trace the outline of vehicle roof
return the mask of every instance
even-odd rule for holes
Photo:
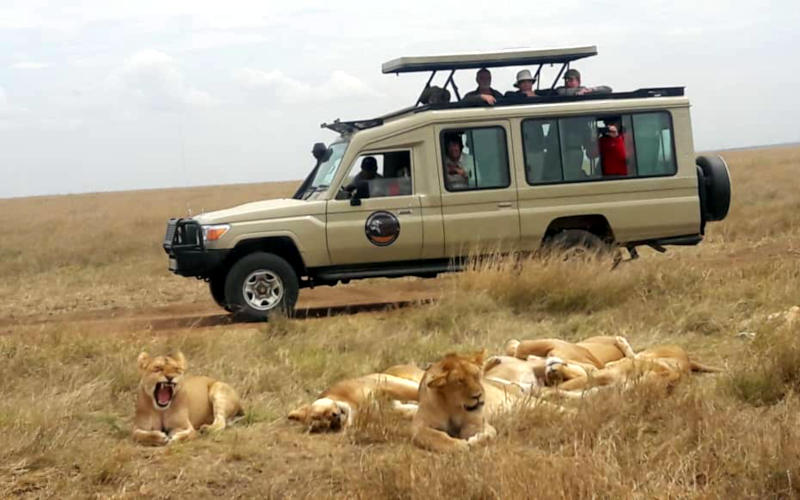
[[[664,110],[674,108],[684,108],[689,106],[689,100],[683,95],[621,99],[597,99],[585,101],[569,101],[545,103],[532,103],[508,106],[462,107],[449,107],[429,108],[424,112],[407,113],[387,119],[378,126],[354,131],[368,143],[374,140],[379,140],[398,132],[424,126],[452,122],[455,127],[460,123],[488,120],[503,120],[513,118],[541,118],[588,114],[609,115],[630,112]]]
[[[445,70],[470,69],[485,67],[519,66],[526,65],[553,64],[564,64],[579,59],[597,55],[597,46],[585,46],[581,47],[546,49],[535,50],[531,49],[517,49],[492,52],[483,52],[462,54],[404,57],[399,58],[383,63],[382,68],[382,73],[398,73]]]

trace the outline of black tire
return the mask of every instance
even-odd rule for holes
[[[230,268],[225,281],[225,296],[230,309],[238,318],[253,321],[264,321],[274,314],[290,315],[298,298],[299,287],[297,275],[289,263],[278,255],[262,252],[254,252],[243,257]]]
[[[567,229],[559,232],[547,240],[544,245],[545,255],[560,255],[564,260],[581,259],[586,259],[605,256],[610,254],[614,247],[596,235],[588,231],[579,229]]]
[[[225,297],[225,286],[226,276],[222,274],[220,275],[216,275],[209,278],[209,289],[212,297],[219,306],[230,312],[230,308]]]
[[[725,218],[729,210],[731,198],[731,187],[729,171],[724,159],[719,156],[710,157],[706,156],[698,156],[696,162],[702,171],[703,175],[697,179],[703,184],[698,188],[703,190],[700,197],[702,205],[701,209],[704,221],[719,221]]]

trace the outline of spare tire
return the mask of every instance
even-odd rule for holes
[[[701,210],[704,221],[719,221],[725,218],[729,210],[731,197],[731,185],[729,171],[727,165],[721,156],[698,156],[695,162],[702,171],[703,176],[698,176],[701,204]]]

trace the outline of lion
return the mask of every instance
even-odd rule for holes
[[[526,360],[532,356],[542,359],[556,357],[589,370],[602,368],[608,363],[635,355],[627,340],[621,336],[595,336],[576,343],[551,338],[547,339],[523,340],[512,339],[506,342],[505,351],[507,355]]]
[[[676,345],[660,345],[645,350],[632,356],[608,363],[601,369],[586,369],[582,366],[556,358],[547,359],[546,377],[552,385],[556,385],[559,390],[570,391],[584,390],[589,388],[613,385],[621,385],[629,381],[659,381],[671,385],[693,372],[718,372],[723,370],[692,361],[684,349]]]
[[[311,432],[340,431],[352,424],[358,411],[373,398],[385,398],[391,400],[393,409],[410,418],[417,410],[418,386],[424,372],[414,365],[397,365],[387,369],[382,373],[374,373],[351,379],[346,379],[338,382],[322,393],[314,402],[302,406],[290,412],[288,418],[306,425]]]
[[[151,445],[166,445],[174,441],[186,440],[195,437],[198,430],[202,432],[214,432],[222,430],[236,417],[243,415],[243,410],[238,396],[234,389],[227,384],[205,376],[185,376],[186,362],[184,355],[180,352],[173,355],[151,357],[148,353],[142,352],[138,357],[138,366],[141,376],[132,433],[133,439],[139,443]]]
[[[494,377],[485,376],[484,369],[485,350],[471,355],[448,354],[428,368],[420,383],[418,409],[412,421],[412,441],[415,445],[432,451],[447,452],[464,450],[483,444],[496,437],[496,430],[487,420],[513,409],[525,405],[540,404],[550,406],[561,412],[560,407],[531,398],[524,382],[518,383]],[[497,365],[493,362],[486,365],[491,368]]]

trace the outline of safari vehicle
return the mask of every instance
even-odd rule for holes
[[[462,268],[468,256],[504,250],[531,252],[546,246],[625,247],[635,259],[637,246],[648,245],[662,252],[667,245],[694,245],[702,241],[706,223],[725,218],[731,197],[728,169],[721,157],[694,157],[689,104],[682,87],[652,88],[603,95],[559,96],[552,90],[572,61],[597,54],[595,46],[552,50],[527,50],[396,59],[383,65],[383,73],[432,72],[415,105],[375,119],[322,124],[339,135],[330,145],[316,144],[313,151],[317,164],[291,199],[264,200],[196,216],[169,220],[163,246],[169,257],[169,269],[177,274],[208,280],[213,298],[221,306],[248,319],[265,319],[275,311],[291,312],[300,288],[343,283],[362,278],[413,276],[428,277]],[[544,68],[560,68],[549,90],[538,85],[541,98],[499,100],[493,107],[462,102],[453,77],[455,71],[502,66],[537,68],[537,81],[542,82]],[[611,122],[620,126],[626,149],[627,175],[603,176],[596,148],[598,139]],[[446,168],[448,140],[462,143],[462,153],[470,157],[464,184],[452,185]],[[438,71],[449,72],[443,88],[453,89],[455,102],[424,103]],[[365,178],[357,173],[368,164],[380,174]]]

